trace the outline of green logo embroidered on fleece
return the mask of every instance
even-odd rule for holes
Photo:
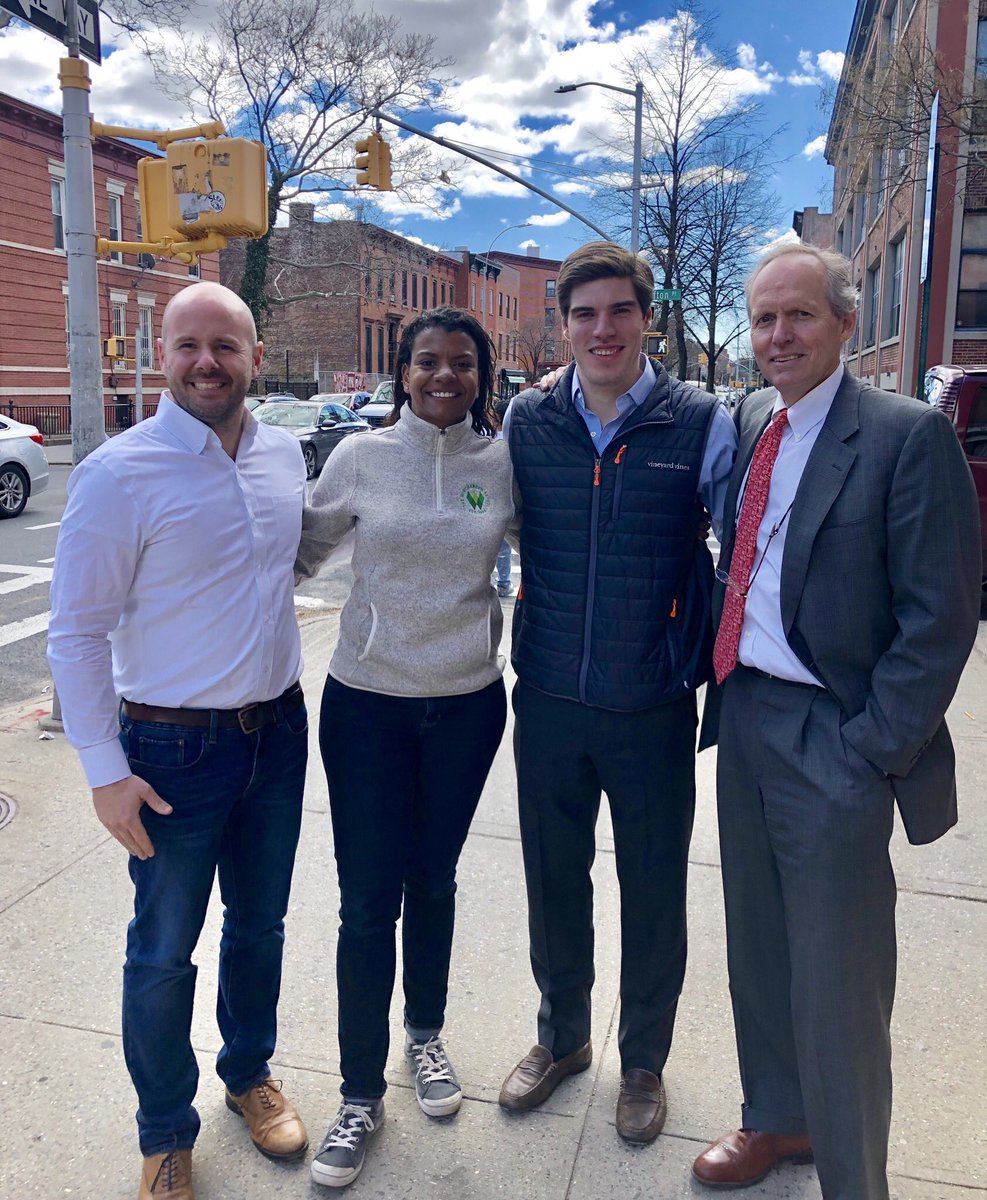
[[[460,494],[460,501],[464,508],[477,513],[489,511],[488,497],[482,487],[476,484],[472,484],[463,488]]]

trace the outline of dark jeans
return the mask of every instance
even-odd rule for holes
[[[276,723],[248,736],[237,728],[216,730],[139,722],[121,716],[121,739],[133,770],[174,808],[166,817],[145,806],[140,814],[156,852],[149,860],[129,859],[135,890],[135,915],[129,927],[123,989],[123,1039],[126,1062],[140,1100],[137,1116],[141,1149],[145,1156],[194,1145],[200,1121],[193,1104],[199,1073],[190,1038],[196,968],[190,960],[201,931],[217,868],[224,913],[220,951],[217,1017],[223,1042],[216,1069],[230,1091],[239,1095],[269,1073],[267,1061],[275,1046],[286,909],[300,824],[307,753],[307,714],[303,705]]]
[[[506,698],[503,680],[470,694],[427,698],[395,697],[349,687],[329,676],[324,690],[319,742],[327,775],[341,901],[337,956],[338,1026],[343,1097],[373,1099],[385,1092],[384,1070],[389,1046],[389,1012],[396,967],[395,927],[403,906],[402,941],[406,1025],[417,1030],[437,1032],[443,1026],[454,923],[457,862],[505,726]]]
[[[686,898],[687,856],[695,809],[694,759],[696,704],[694,695],[639,712],[616,712],[553,697],[520,683],[514,691],[515,741],[521,835],[528,895],[531,964],[542,998],[538,1018],[538,1041],[560,1059],[587,1043],[591,1028],[591,991],[594,980],[593,888],[590,873],[595,855],[595,830],[602,790],[609,797],[620,897],[621,949],[619,1050],[623,1072],[638,1067],[660,1074],[667,1058],[686,964]]]

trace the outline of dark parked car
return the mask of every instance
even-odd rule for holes
[[[984,586],[982,609],[987,608],[987,365],[964,367],[941,365],[930,368],[925,377],[925,399],[943,411],[950,418],[965,453],[974,479],[978,497],[981,525],[983,562],[982,575]]]
[[[342,404],[298,400],[273,403],[269,400],[254,411],[255,418],[267,424],[287,429],[298,437],[303,449],[308,479],[317,475],[335,446],[346,436],[369,431],[370,426],[356,414]]]

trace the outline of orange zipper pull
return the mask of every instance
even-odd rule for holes
[[[600,486],[600,478],[601,464],[599,458],[596,462],[594,472],[594,487]]]
[[[677,598],[673,598],[673,602],[670,614],[670,618],[675,620],[677,613]]]
[[[614,461],[615,461],[615,465],[620,464],[621,460],[627,447],[624,443],[619,449]]]

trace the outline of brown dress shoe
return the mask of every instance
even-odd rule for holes
[[[620,1137],[629,1142],[641,1144],[651,1143],[662,1130],[667,1116],[667,1100],[662,1078],[644,1069],[630,1069],[622,1075],[616,1111],[616,1128]]]
[[[227,1089],[226,1102],[228,1108],[244,1117],[252,1140],[261,1153],[272,1159],[293,1159],[302,1155],[308,1147],[307,1133],[298,1113],[281,1091],[281,1083],[269,1077],[242,1095],[233,1095]]]
[[[742,1188],[753,1184],[764,1178],[773,1167],[782,1161],[811,1162],[813,1157],[809,1135],[781,1135],[749,1130],[738,1130],[725,1135],[713,1143],[694,1161],[692,1175],[701,1183],[709,1187],[730,1188]]]
[[[529,1110],[545,1101],[564,1078],[588,1069],[592,1060],[592,1044],[588,1041],[584,1046],[559,1060],[554,1062],[551,1053],[546,1047],[537,1045],[517,1064],[505,1080],[499,1095],[499,1102],[502,1107],[517,1111]]]
[[[192,1150],[176,1150],[154,1155],[144,1158],[139,1191],[138,1200],[195,1200],[191,1177]]]

